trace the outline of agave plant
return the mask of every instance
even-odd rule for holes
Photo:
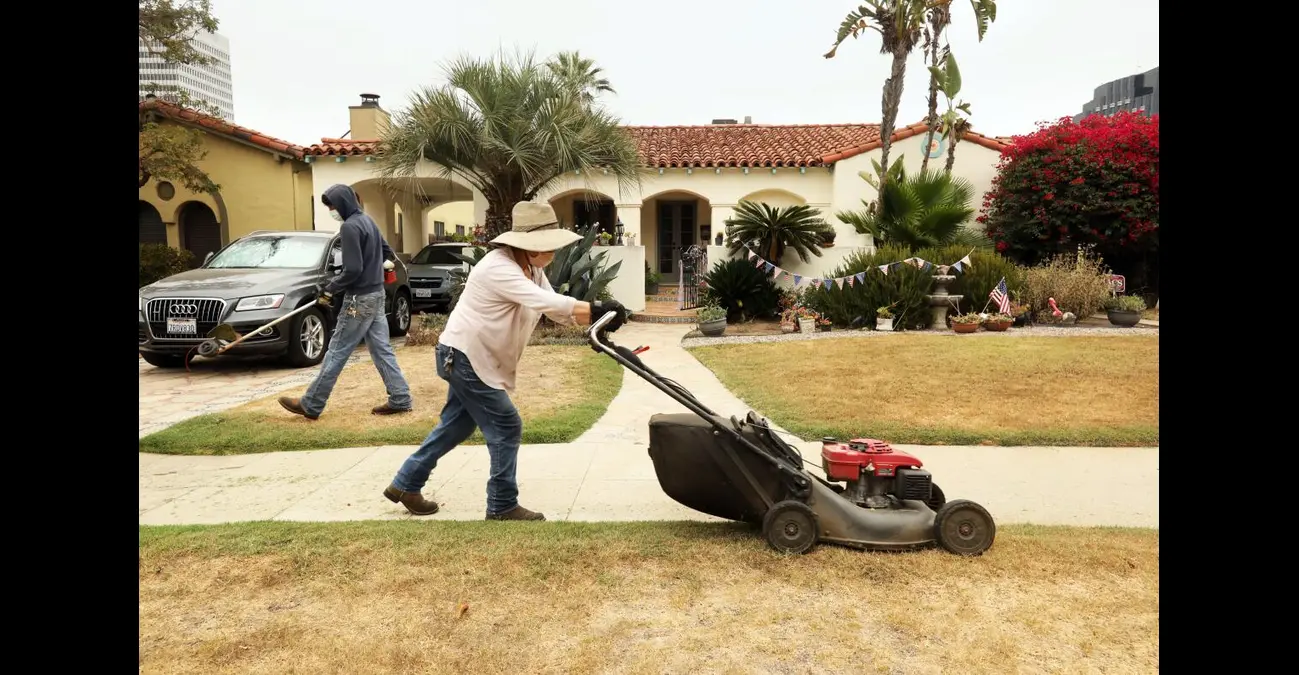
[[[773,207],[764,203],[741,200],[735,210],[735,217],[726,221],[731,239],[729,250],[733,254],[737,254],[746,246],[751,246],[769,262],[779,265],[786,250],[793,247],[803,262],[810,262],[809,255],[822,256],[820,248],[827,234],[833,231],[830,225],[821,219],[817,210],[805,204],[794,205],[786,207]]]
[[[599,233],[597,228],[591,226],[585,233],[582,239],[558,250],[553,260],[545,269],[548,280],[555,291],[575,298],[581,301],[590,302],[600,298],[611,282],[616,278],[623,262],[619,261],[610,266],[604,266],[603,262],[607,253],[602,251],[592,256],[591,253],[594,242]]]
[[[857,232],[872,235],[877,245],[886,244],[904,247],[912,251],[922,248],[958,244],[980,247],[990,245],[989,239],[963,226],[977,211],[971,204],[975,190],[970,182],[947,172],[928,170],[912,175],[902,173],[898,179],[886,183],[880,196],[878,211],[872,212],[863,199],[864,210],[836,213],[840,220],[853,226]]]

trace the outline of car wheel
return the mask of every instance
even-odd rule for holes
[[[192,356],[188,354],[184,356],[143,352],[139,352],[140,357],[147,363],[155,367],[162,368],[179,368],[186,367],[188,361],[192,361]]]
[[[391,337],[400,337],[406,335],[409,330],[412,319],[411,302],[408,294],[405,290],[397,292],[393,304],[393,311],[388,317]]]
[[[327,348],[329,333],[324,317],[318,309],[314,308],[296,316],[291,320],[288,335],[289,343],[285,357],[287,362],[294,367],[308,367],[316,365],[322,361]]]

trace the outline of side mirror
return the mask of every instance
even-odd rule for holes
[[[204,257],[202,265],[206,266],[209,261],[214,258],[216,252],[208,252]]]
[[[330,255],[330,259],[327,265],[327,267],[330,271],[342,268],[342,254],[340,249],[333,249]]]

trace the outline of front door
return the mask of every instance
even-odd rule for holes
[[[683,254],[695,240],[697,202],[658,202],[658,270],[661,276],[661,284],[676,283],[680,280],[680,261]]]

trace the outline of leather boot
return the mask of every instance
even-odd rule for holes
[[[430,515],[436,513],[439,509],[438,503],[424,499],[420,492],[407,492],[390,485],[382,494],[393,503],[401,503],[412,515]]]
[[[512,510],[497,514],[487,513],[486,520],[513,520],[536,521],[544,521],[546,517],[541,513],[531,511],[521,506],[517,506]]]

